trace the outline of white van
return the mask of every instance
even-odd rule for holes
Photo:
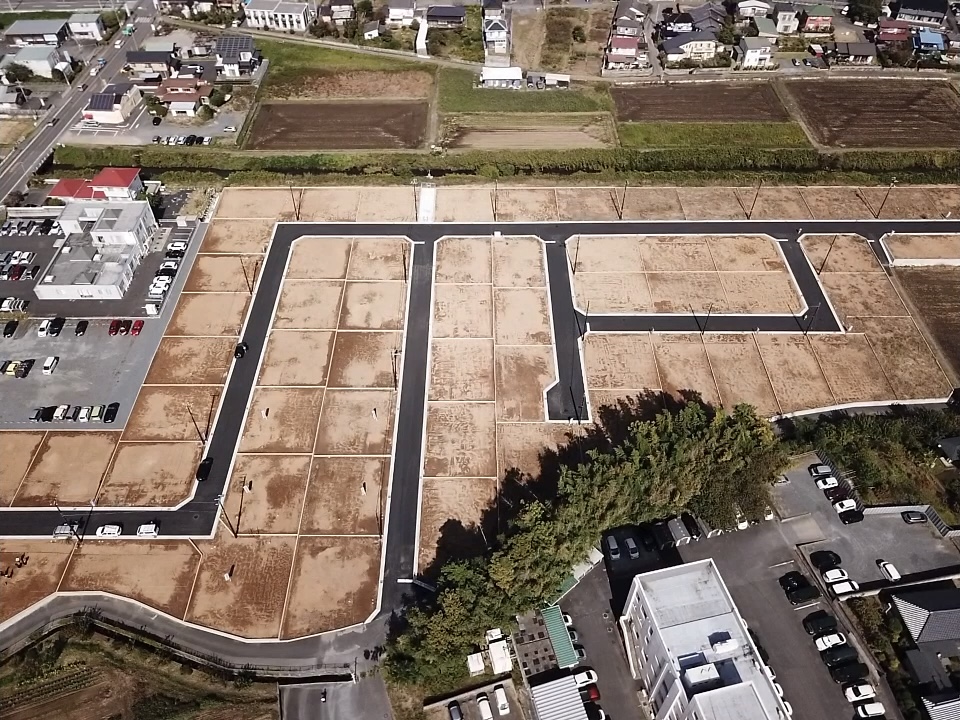
[[[43,365],[42,372],[45,375],[51,375],[57,366],[59,360],[59,356],[51,356],[47,357]]]
[[[480,711],[481,719],[484,720],[493,720],[493,715],[489,699],[485,693],[482,693],[477,696],[477,704]]]
[[[504,687],[501,685],[494,686],[495,701],[498,715],[503,716],[508,715],[510,711],[509,705]]]
[[[149,523],[138,526],[137,531],[137,537],[148,538],[156,538],[159,534],[159,525],[156,523]]]
[[[890,582],[897,582],[901,580],[902,576],[894,565],[887,561],[879,560],[877,563],[879,569],[882,575]]]

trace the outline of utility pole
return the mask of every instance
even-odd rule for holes
[[[814,312],[806,328],[803,332],[803,336],[806,337],[809,332],[814,324],[816,320],[821,307],[821,303],[818,303],[815,307]]]
[[[575,255],[573,266],[573,274],[576,275],[578,267],[578,261],[580,246],[581,246],[582,236],[578,235],[577,237]]]
[[[875,215],[875,219],[879,219],[883,208],[886,202],[890,195],[892,190],[897,183],[897,178],[893,177],[882,202],[880,206]]]
[[[499,180],[495,179],[495,185],[493,197],[493,210],[494,222],[497,222],[498,216],[498,181]]]
[[[238,532],[233,526],[230,522],[229,517],[225,508],[222,501],[223,495],[217,495],[216,499],[223,516],[224,521],[228,526],[228,527],[236,540],[238,537]]]
[[[752,221],[752,215],[755,209],[762,187],[763,183],[763,179],[761,178],[752,204],[750,210],[747,214],[747,219]]]
[[[701,338],[704,335],[711,315],[715,304],[711,303],[708,310],[706,317],[701,330]]]
[[[835,244],[839,237],[839,234],[836,234],[828,249],[828,250],[818,271],[817,274],[818,275],[822,274],[826,264],[828,258]]]

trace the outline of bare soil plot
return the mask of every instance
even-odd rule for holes
[[[496,475],[497,461],[496,456],[495,407],[493,403],[429,403],[427,412],[426,447],[424,476],[467,477],[492,477]]]
[[[341,299],[344,283],[336,280],[285,280],[281,288],[280,296],[273,322],[273,329],[336,329],[341,309]]]
[[[574,274],[601,272],[606,273],[624,273],[641,272],[645,269],[643,259],[643,250],[647,239],[640,236],[607,236],[579,235],[572,238],[566,243],[566,247],[569,263]]]
[[[190,441],[198,439],[196,425],[204,428],[215,413],[222,389],[219,385],[202,386],[143,386],[124,430],[124,440],[169,440]]]
[[[936,188],[922,187],[894,187],[892,188],[862,188],[863,193],[871,206],[879,213],[880,218],[903,219],[939,219],[943,218],[936,196],[937,192]]]
[[[940,186],[936,186],[931,188],[938,211],[942,217],[957,217],[960,213],[960,187]]]
[[[900,269],[895,270],[895,277],[900,287],[904,290],[915,317],[921,321],[926,331],[950,365],[954,380],[960,372],[960,267],[937,267]]]
[[[332,357],[327,385],[332,388],[396,388],[399,376],[399,356],[402,346],[402,332],[352,332],[337,334]]]
[[[886,377],[894,388],[899,399],[918,399],[947,398],[954,388],[911,317],[898,318],[862,318],[858,324],[865,330],[866,337],[880,363]]]
[[[836,401],[822,372],[816,356],[807,339],[800,336],[785,336],[758,334],[755,338],[760,350],[766,372],[783,412],[788,413],[835,405]]]
[[[710,308],[725,307],[727,303],[727,297],[717,272],[685,272],[669,273],[660,273],[647,273],[646,277],[653,305],[657,313],[671,313],[688,314],[692,311],[707,312]]]
[[[403,326],[407,294],[407,283],[393,281],[387,282],[347,282],[343,302],[343,306],[339,324],[339,329],[401,330]]]
[[[465,545],[469,536],[476,533],[476,528],[484,518],[485,511],[495,502],[498,481],[494,478],[424,478],[422,482],[421,513],[418,564],[418,570],[422,573],[435,564],[439,565],[450,557],[464,557],[465,553],[476,548]]]
[[[822,144],[843,147],[902,147],[913,148],[955,145],[952,140],[960,131],[960,102],[955,91],[949,83],[902,80],[844,80],[789,81],[783,85],[792,98],[808,130]],[[896,123],[885,122],[890,118],[898,118]]]
[[[835,186],[837,187],[810,187],[800,188],[799,191],[815,219],[867,219],[874,216],[872,209],[867,205],[859,188],[851,187]]]
[[[865,238],[858,235],[842,234],[840,235],[804,235],[801,240],[801,244],[815,271],[819,273],[847,272],[868,273],[866,272],[882,273],[883,269]]]
[[[625,198],[621,195],[620,200],[623,205],[623,220],[685,220],[684,210],[681,204],[677,188],[627,188]]]
[[[398,281],[407,280],[411,258],[409,242],[402,238],[376,238],[365,237],[354,240],[347,277],[348,280],[389,280]],[[413,192],[408,188],[391,188],[407,192]]]
[[[284,280],[295,279],[321,280],[328,279],[342,279],[346,277],[347,267],[353,242],[349,238],[304,236],[293,242]]]
[[[437,191],[435,211],[434,215],[437,222],[493,222],[493,188],[468,188],[438,187]]]
[[[326,383],[329,360],[333,345],[334,333],[330,331],[274,330],[270,332],[265,356],[257,383],[262,386],[293,386],[322,385]]]
[[[283,103],[269,102],[260,105],[246,146],[254,150],[326,150],[398,148],[411,149],[420,147],[424,143],[429,106],[426,102],[361,102],[314,103],[310,102]]]
[[[696,335],[656,335],[652,339],[663,390],[678,399],[685,399],[697,394],[706,404],[719,405],[717,386],[702,340]]]
[[[803,301],[797,290],[790,274],[786,272],[753,272],[751,273],[720,273],[719,276],[727,297],[725,308],[726,312],[755,314],[768,313],[786,314],[799,312],[803,307]]]
[[[323,390],[318,388],[255,388],[238,451],[252,453],[262,452],[269,453],[310,453],[314,440],[314,435],[323,397]]]
[[[380,559],[380,541],[376,538],[334,538],[310,537],[300,539],[297,549],[293,576],[282,633],[282,637],[295,637],[350,626],[364,621],[375,610]]]
[[[953,261],[960,260],[960,235],[938,234],[908,235],[910,234],[886,234],[883,241],[893,260],[898,265],[906,265],[915,260],[919,264],[936,264],[937,260]]]
[[[28,119],[4,119],[0,121],[0,145],[5,146],[14,145],[30,131],[33,126],[33,122]]]
[[[225,513],[229,523],[241,533],[262,534],[297,534],[307,481],[310,474],[311,455],[264,455],[238,454],[227,489],[227,496],[224,501]]]
[[[262,255],[232,255],[214,254],[210,255],[198,254],[189,277],[184,287],[184,292],[207,292],[250,293],[255,285],[257,276],[262,265]]]
[[[103,591],[134,599],[177,618],[183,618],[200,557],[188,542],[165,541],[137,542],[96,541],[89,539],[74,553],[63,579],[61,591]]]
[[[434,287],[433,338],[489,338],[493,336],[493,304],[492,287],[485,285],[461,285],[439,284]]]
[[[721,122],[744,121],[789,121],[789,115],[770,83],[741,83],[676,84],[638,87],[612,87],[611,92],[616,108],[617,118],[622,121],[684,121]]]
[[[292,566],[296,539],[291,537],[242,537],[235,539],[222,530],[214,541],[201,544],[204,556],[192,598],[185,619],[210,627],[247,638],[276,638],[280,631],[280,621]]]
[[[493,263],[493,284],[498,287],[545,287],[545,262],[543,244],[538,238],[526,237],[502,237],[492,243]]]
[[[210,225],[205,235],[201,249],[201,253],[225,253],[250,254],[265,253],[273,234],[275,222],[267,220],[214,220]]]
[[[306,221],[339,222],[354,222],[356,219],[361,190],[357,188],[347,187],[343,188],[312,188],[303,190],[298,199],[299,203],[301,220]]]
[[[414,187],[362,187],[357,212],[356,222],[411,222],[416,221],[417,217],[418,198],[420,190]]]
[[[456,149],[561,149],[614,147],[616,140],[616,132],[609,114],[583,113],[476,113],[470,114],[444,115],[442,122],[441,137],[445,146]]]
[[[677,189],[683,213],[687,220],[712,220],[733,219],[740,220],[746,218],[746,214],[738,198],[737,188],[705,187],[683,187]]]
[[[250,295],[245,293],[199,293],[195,294],[181,293],[175,312],[165,332],[170,336],[239,336]]]
[[[552,338],[547,303],[546,291],[534,288],[523,288],[515,289],[495,288],[494,296],[496,340],[498,345],[530,345],[551,344]]]
[[[602,389],[620,388],[637,389],[660,389],[659,374],[650,335],[645,333],[600,334],[590,333],[585,337],[583,351],[586,367],[587,387]]]
[[[703,236],[718,271],[768,271],[787,272],[787,268],[774,240],[768,236],[754,235],[742,236]]]
[[[396,393],[391,390],[343,390],[329,389],[325,394],[323,410],[318,429],[314,452],[318,455],[389,455],[392,432]]]
[[[770,219],[776,220],[795,219],[811,219],[812,215],[797,187],[761,187],[758,192],[752,188],[738,190],[738,194],[743,205],[749,211],[751,220]]]
[[[491,401],[495,400],[494,387],[494,344],[492,339],[443,339],[434,341],[431,346],[431,361],[429,399],[439,401]]]
[[[106,506],[172,507],[187,498],[194,483],[203,448],[196,436],[192,442],[134,443],[124,441],[119,444],[97,501],[99,505]]]
[[[0,569],[13,568],[13,576],[4,580],[3,589],[3,602],[0,602],[0,621],[6,620],[55,592],[74,547],[74,542],[63,542],[11,540],[1,540],[0,545]],[[27,565],[19,568],[15,568],[15,558],[24,554],[27,556]]]
[[[389,482],[390,457],[314,457],[307,490],[300,533],[304,535],[377,535],[383,520],[383,509],[377,505],[386,501],[386,486]]]
[[[658,242],[658,238],[649,238],[641,242],[640,252],[643,260],[643,269],[651,273],[680,271],[691,272],[712,272],[717,269],[708,246],[703,241],[681,242]]]
[[[340,99],[372,98],[377,99],[396,98],[400,99],[421,98],[428,98],[433,88],[433,73],[419,71],[387,72],[356,70],[345,72],[325,72],[321,74],[309,74],[303,78],[300,95],[311,98]]]
[[[838,403],[890,400],[896,399],[896,393],[890,385],[866,337],[861,334],[848,333],[841,336],[808,336],[825,376]]]
[[[614,188],[556,188],[556,196],[560,219],[581,221],[586,220],[619,220],[618,210],[622,191]]]
[[[646,273],[578,273],[574,280],[575,306],[584,312],[589,311],[595,313],[630,313],[647,312],[654,308]]]
[[[161,341],[146,378],[145,384],[221,384],[224,380],[235,346],[235,339],[224,337],[164,337]]]
[[[491,241],[487,238],[469,238],[443,237],[435,246],[435,283],[492,283],[492,258]]]
[[[3,448],[3,460],[0,464],[0,505],[9,505],[13,499],[45,435],[43,432],[14,432],[0,432],[0,444]]]
[[[497,420],[503,422],[540,422],[546,419],[544,391],[557,380],[553,349],[547,346],[533,347],[497,347],[496,352],[496,400]]]
[[[821,282],[826,290],[832,304],[842,318],[870,316],[878,317],[905,316],[909,315],[892,284],[884,273],[846,273],[834,272],[821,275]]]
[[[556,464],[551,456],[560,447],[565,446],[576,441],[580,431],[577,425],[566,425],[555,423],[497,423],[498,469],[501,477],[508,474],[519,473],[524,476],[536,478],[545,469],[549,472],[555,471]]]
[[[506,188],[501,187],[495,193],[496,220],[502,222],[526,221],[531,222],[553,221],[558,219],[558,212],[556,195],[554,189],[526,188]]]
[[[541,68],[541,52],[545,37],[545,13],[538,11],[536,12],[514,12],[511,16],[511,58],[514,64],[521,67]]]
[[[781,413],[782,410],[771,385],[757,346],[752,336],[746,335],[705,336],[705,346],[724,408],[730,410],[738,404],[747,403],[757,408],[758,413],[768,416]]]
[[[217,206],[216,218],[257,218],[275,220],[295,220],[295,212],[293,198],[288,188],[276,189],[255,188],[251,189],[237,188],[227,188],[223,190]]]
[[[120,433],[96,432],[58,432],[48,433],[37,451],[32,464],[13,502],[14,506],[50,506],[56,502],[65,506],[75,506],[86,505],[95,498],[97,488],[117,445]]]

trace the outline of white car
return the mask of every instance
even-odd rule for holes
[[[837,479],[831,475],[819,477],[816,480],[816,485],[819,489],[824,490],[830,489],[838,487],[839,484]]]
[[[855,500],[848,498],[834,503],[833,506],[835,510],[838,514],[857,509],[857,504]]]
[[[851,580],[831,585],[829,589],[835,597],[856,592],[859,590],[859,584]]]
[[[832,568],[823,572],[822,577],[826,583],[831,584],[849,580],[849,576],[847,572],[840,568]]]
[[[81,408],[80,415],[79,413],[78,420],[80,422],[88,422],[92,411],[92,406],[86,406]]]
[[[809,474],[813,477],[832,474],[832,470],[829,465],[823,464],[813,464],[808,469]]]
[[[877,564],[882,575],[890,582],[899,582],[902,576],[895,566],[891,562],[880,560]]]
[[[562,612],[561,617],[564,624],[567,628],[573,628],[573,620],[571,616]]]
[[[793,713],[793,709],[791,704],[787,701],[786,700],[782,700],[786,713],[788,717],[792,717]]]
[[[864,718],[882,717],[885,713],[885,709],[882,703],[878,702],[870,702],[856,707],[857,717]]]
[[[179,266],[178,262],[172,260],[168,260],[163,262],[159,267],[159,270],[176,270]]]
[[[58,421],[63,420],[66,414],[70,407],[68,404],[64,404],[58,406],[55,411],[53,418],[53,420]]]
[[[47,357],[43,365],[42,374],[47,375],[51,375],[54,371],[58,364],[59,360],[59,356],[51,356]]]
[[[115,40],[114,47],[118,49],[123,47],[125,41],[121,38],[116,41]]]
[[[227,133],[233,133],[237,132],[237,128],[234,126],[228,126],[224,127],[223,131]]]
[[[784,696],[784,692],[782,686],[778,683],[773,681],[773,685],[776,693],[777,693],[778,697],[783,698]]]
[[[118,524],[107,524],[99,527],[95,533],[97,537],[119,537],[122,533],[122,526]]]
[[[596,672],[592,670],[588,670],[583,672],[575,674],[574,677],[575,682],[578,688],[587,686],[596,683],[598,679],[598,676]]]
[[[137,533],[137,537],[143,537],[156,538],[159,534],[159,525],[156,523],[149,523],[138,526]]]
[[[823,652],[832,647],[843,645],[846,643],[846,637],[841,633],[830,633],[816,639],[815,644],[818,651]]]
[[[870,683],[862,682],[847,687],[845,691],[845,697],[849,702],[854,703],[872,699],[876,696],[876,691]]]
[[[44,319],[41,323],[37,331],[37,336],[41,338],[47,337],[48,331],[52,321],[48,319]]]
[[[187,243],[183,241],[176,241],[168,243],[167,247],[167,251],[183,251],[187,249]]]

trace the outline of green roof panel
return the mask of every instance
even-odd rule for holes
[[[559,668],[563,669],[575,666],[579,661],[567,628],[563,621],[561,610],[558,606],[544,607],[540,612],[548,632]]]

